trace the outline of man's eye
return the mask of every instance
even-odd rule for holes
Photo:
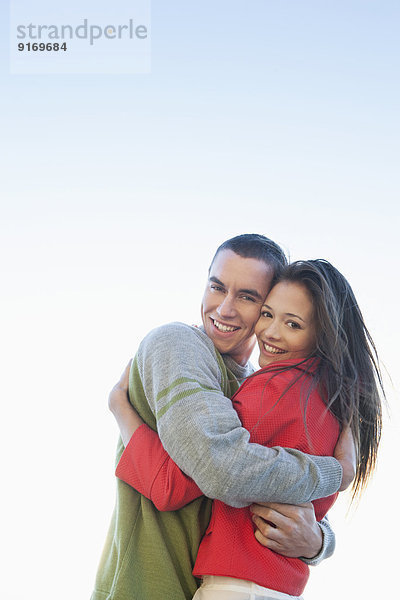
[[[255,302],[254,298],[253,298],[249,296],[243,295],[245,296],[241,296],[242,299],[252,301],[250,302]]]
[[[214,284],[210,286],[211,288],[212,289],[216,291],[220,291],[223,289],[219,286]]]

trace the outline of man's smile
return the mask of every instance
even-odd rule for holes
[[[210,318],[214,325],[219,331],[224,332],[231,332],[236,331],[241,328],[237,326],[229,326],[224,324],[212,317],[210,317]]]

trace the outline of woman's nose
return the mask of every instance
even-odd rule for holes
[[[280,337],[280,333],[278,324],[274,321],[272,322],[271,322],[269,326],[264,329],[263,333],[263,337],[273,339],[279,339]]]

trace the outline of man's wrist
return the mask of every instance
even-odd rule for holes
[[[337,492],[342,484],[343,476],[343,471],[341,463],[335,457],[327,456],[311,456],[312,460],[318,470],[318,481],[311,498],[312,500],[329,496]]]
[[[310,544],[308,549],[303,555],[304,558],[311,560],[317,558],[323,548],[323,540],[324,542],[323,532],[318,522],[316,522],[313,528],[313,533],[310,537]]]

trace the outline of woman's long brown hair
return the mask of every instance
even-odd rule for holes
[[[274,283],[284,281],[301,284],[306,288],[313,302],[316,337],[316,355],[320,360],[317,368],[312,375],[314,384],[318,386],[323,399],[342,427],[351,426],[357,452],[357,461],[356,474],[353,484],[353,498],[363,491],[376,465],[377,452],[381,436],[382,420],[382,408],[381,395],[384,399],[384,392],[376,348],[366,327],[360,310],[351,287],[343,275],[327,261],[319,259],[307,261],[296,261],[285,268]]]

